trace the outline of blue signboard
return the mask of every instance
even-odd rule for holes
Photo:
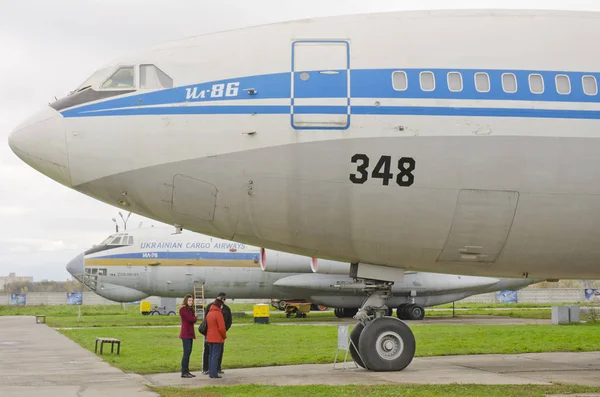
[[[600,290],[596,289],[591,289],[587,288],[589,289],[585,289],[585,296],[586,300],[595,302],[600,301]]]
[[[517,291],[505,290],[503,290],[496,293],[497,297],[497,302],[504,303],[517,303]]]
[[[26,294],[11,294],[10,303],[12,305],[26,305]]]
[[[67,304],[72,305],[82,305],[82,293],[80,292],[73,292],[71,293],[67,293]]]

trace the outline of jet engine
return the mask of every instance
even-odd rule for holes
[[[311,258],[311,268],[313,273],[326,274],[331,274],[348,275],[350,270],[350,263],[319,259],[317,258]]]
[[[312,273],[311,265],[310,261],[307,257],[283,252],[266,249],[262,248],[260,254],[260,266],[263,271],[277,273]]]

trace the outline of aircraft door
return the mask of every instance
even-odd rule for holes
[[[347,129],[350,124],[350,78],[349,43],[345,41],[295,41],[292,45],[292,73],[291,124],[294,129]]]

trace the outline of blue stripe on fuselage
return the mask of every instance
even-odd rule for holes
[[[201,259],[224,260],[256,260],[260,257],[258,253],[226,252],[162,252],[150,251],[148,252],[126,253],[94,257],[89,259]]]
[[[535,71],[514,70],[438,69],[361,69],[351,71],[351,98],[404,99],[468,100],[495,101],[534,101],[540,104],[551,102],[560,102],[575,105],[579,103],[600,103],[600,94],[587,95],[583,92],[582,77],[591,74],[600,83],[600,73]],[[82,106],[61,112],[64,117],[199,114],[286,114],[292,112],[289,105],[266,105],[260,104],[236,105],[236,100],[285,99],[291,98],[291,73],[278,73],[223,80],[128,96]],[[465,107],[387,106],[351,106],[350,114],[450,116],[522,117],[600,119],[600,112],[593,110],[559,110],[520,108],[516,104],[509,108]],[[345,114],[348,110],[342,106],[293,106],[293,112],[299,114]],[[333,92],[324,85],[311,86],[309,91],[300,92],[298,97],[319,99],[343,96],[343,90]],[[237,96],[211,98],[209,94],[215,84],[226,84],[239,82]],[[406,71],[409,87],[404,91],[394,91],[391,74],[395,71]],[[435,76],[435,91],[422,91],[419,82],[419,73],[430,70]],[[458,72],[462,74],[463,90],[459,92],[450,92],[447,82],[447,72]],[[544,92],[540,94],[530,93],[528,74],[541,74],[544,79]],[[502,87],[502,77],[503,73],[514,73],[517,79],[517,93],[505,93]],[[478,92],[475,88],[475,75],[479,72],[489,73],[490,81],[490,92]],[[557,75],[570,76],[571,93],[567,95],[558,94],[555,79]],[[195,107],[194,102],[226,101],[226,104],[210,104]],[[205,91],[205,98],[188,98],[189,94],[198,93]],[[251,88],[256,90],[256,95],[250,95],[247,90]],[[325,76],[319,76],[316,81],[326,81]],[[192,103],[188,106],[182,105],[185,101]]]

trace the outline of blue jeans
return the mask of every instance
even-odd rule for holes
[[[219,359],[221,355],[221,352],[223,348],[223,344],[219,343],[209,343],[209,377],[214,378],[218,376],[218,371]]]
[[[186,339],[182,339],[183,347],[183,355],[181,363],[181,373],[184,374],[189,372],[189,364],[190,356],[192,351],[193,343],[193,339],[189,339],[185,338]]]

